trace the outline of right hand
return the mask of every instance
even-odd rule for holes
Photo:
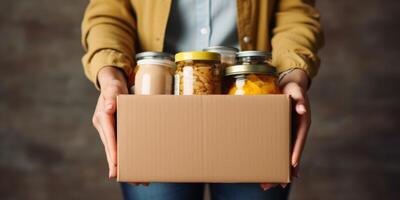
[[[127,82],[122,71],[114,67],[105,67],[100,70],[98,74],[98,79],[101,90],[98,100],[96,108],[92,120],[94,126],[97,130],[99,134],[105,149],[107,159],[109,168],[109,178],[115,178],[117,174],[117,150],[115,121],[116,103],[116,97],[120,94],[128,94]],[[142,184],[140,183],[131,183],[137,185]],[[143,183],[146,187],[149,183]]]
[[[104,67],[99,71],[98,76],[98,81],[101,89],[96,108],[92,120],[94,126],[97,130],[100,136],[102,142],[104,146],[108,163],[109,171],[109,178],[115,178],[117,174],[117,152],[115,120],[116,104],[116,99],[117,95],[122,94],[128,94],[127,83],[123,74],[120,70],[114,67]]]
[[[97,130],[99,134],[105,149],[107,159],[109,168],[109,178],[115,178],[117,174],[117,150],[115,121],[116,103],[116,97],[120,94],[128,94],[127,82],[122,71],[114,67],[104,67],[99,71],[98,76],[98,80],[100,85],[101,91],[93,117],[92,121],[94,126]],[[141,183],[131,183],[135,185],[139,185]],[[149,183],[142,183],[147,186]]]

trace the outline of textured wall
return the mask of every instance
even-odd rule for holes
[[[81,0],[14,0],[2,2],[0,8],[0,144],[0,199],[84,199],[95,198],[108,199],[120,197],[118,185],[107,179],[107,165],[100,141],[90,122],[91,114],[94,108],[97,92],[84,77],[80,62],[82,51],[80,45],[80,23],[86,2]],[[319,0],[318,5],[322,13],[326,36],[326,45],[321,53],[323,62],[319,75],[314,81],[310,93],[313,109],[313,124],[299,177],[293,188],[292,199],[400,199],[397,181],[400,177],[400,135],[395,127],[400,120],[400,105],[399,83],[400,69],[396,65],[400,53],[398,36],[400,32],[400,0],[365,0],[341,1]]]

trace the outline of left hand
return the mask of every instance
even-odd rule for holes
[[[311,123],[311,113],[309,101],[307,95],[307,91],[309,84],[309,79],[307,75],[302,69],[296,69],[284,76],[280,82],[280,86],[282,89],[283,94],[287,94],[291,96],[294,101],[294,103],[296,114],[294,118],[295,122],[296,130],[295,140],[293,150],[291,157],[291,164],[293,168],[293,173],[291,174],[295,177],[298,177],[299,164],[307,136],[308,131]],[[273,183],[260,183],[261,187],[264,191],[269,189],[278,185]],[[282,188],[286,186],[286,184],[281,184]]]

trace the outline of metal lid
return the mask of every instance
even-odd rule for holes
[[[270,65],[266,64],[264,65],[236,65],[228,67],[225,70],[225,76],[233,75],[246,74],[252,74],[250,73],[259,74],[267,74],[276,75],[276,68]]]
[[[214,52],[230,52],[235,53],[239,51],[237,48],[224,46],[212,46],[210,47],[204,48],[203,51]]]
[[[136,55],[136,60],[147,59],[167,59],[173,61],[174,61],[174,57],[173,55],[168,53],[162,52],[148,51],[150,52],[144,52],[137,54]]]
[[[245,57],[271,57],[272,54],[270,52],[262,51],[241,51],[236,54],[238,58]]]
[[[193,52],[181,52],[176,54],[175,57],[175,62],[177,62],[187,60],[210,60],[219,61],[220,59],[220,55],[219,53],[211,52],[195,51],[191,51]]]

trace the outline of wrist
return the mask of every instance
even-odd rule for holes
[[[123,71],[116,67],[111,66],[107,66],[100,69],[100,71],[98,73],[97,80],[99,84],[100,88],[102,88],[110,84],[117,84],[121,86],[127,87],[127,82],[124,74]]]
[[[304,70],[298,68],[294,68],[286,72],[282,73],[279,79],[279,85],[282,89],[284,87],[289,83],[295,83],[304,89],[304,91],[308,90],[310,82],[310,79]]]

